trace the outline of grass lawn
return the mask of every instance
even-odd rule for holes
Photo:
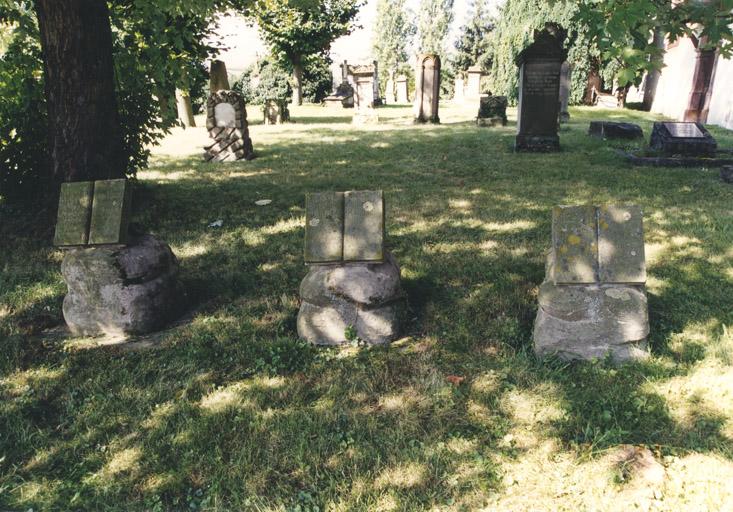
[[[294,125],[264,126],[253,108],[251,132],[258,157],[255,161],[207,165],[199,159],[206,136],[202,128],[175,131],[155,152],[149,169],[140,173],[133,220],[167,240],[178,255],[190,305],[187,321],[133,346],[67,338],[60,327],[64,286],[59,270],[62,253],[49,247],[53,228],[2,209],[0,228],[0,509],[25,510],[523,510],[733,510],[733,187],[720,182],[717,169],[632,168],[618,159],[610,144],[585,136],[590,119],[610,118],[641,123],[648,138],[654,116],[642,112],[571,109],[572,122],[560,131],[563,152],[549,155],[513,154],[514,122],[505,128],[476,128],[473,109],[445,106],[440,126],[412,126],[409,107],[382,107],[378,127],[351,127],[350,113],[309,106],[293,109]],[[637,202],[645,211],[652,359],[625,367],[536,361],[532,354],[531,339],[538,287],[543,278],[553,204]],[[406,337],[388,348],[316,349],[297,341],[298,284],[306,272],[302,257],[305,191],[379,188],[385,190],[389,247],[399,261],[410,307]],[[647,446],[665,469],[664,479],[651,484],[616,460],[624,445]],[[733,147],[733,132],[710,128],[722,147]],[[272,199],[269,206],[255,206],[257,199]],[[221,218],[222,228],[207,227]]]

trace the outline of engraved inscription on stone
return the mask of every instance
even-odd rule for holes
[[[96,181],[94,187],[94,195],[89,233],[89,244],[124,244],[127,240],[127,232],[129,221],[129,215],[131,203],[131,196],[130,185],[126,179]]]
[[[384,212],[382,191],[354,191],[345,193],[344,204],[344,261],[380,261],[384,258],[383,250],[384,228]]]
[[[88,232],[92,206],[92,199],[94,187],[94,182],[84,182],[64,183],[61,187],[56,227],[54,241],[54,245],[61,246],[85,245],[88,241]]]
[[[680,138],[704,138],[703,132],[699,129],[695,123],[689,122],[690,123],[681,122],[679,123],[664,123],[665,127],[673,137]]]
[[[523,91],[527,94],[545,96],[556,96],[559,85],[559,75],[557,66],[553,64],[535,63],[525,63]]]
[[[312,263],[338,262],[342,260],[343,252],[344,208],[344,194],[340,192],[323,192],[306,194],[306,222],[305,245],[305,262]]]
[[[214,110],[214,114],[216,122],[216,127],[231,128],[236,128],[236,115],[234,106],[227,102],[223,102],[216,105]]]
[[[600,207],[598,213],[599,269],[599,278],[602,283],[613,283],[642,284],[646,282],[645,258],[643,232],[642,213],[640,207],[634,205],[630,206],[621,206],[609,205]]]
[[[561,284],[595,283],[597,272],[596,211],[594,206],[561,206],[553,208],[552,238],[554,257],[554,283]]]

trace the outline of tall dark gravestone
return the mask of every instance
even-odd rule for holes
[[[560,149],[558,133],[558,118],[560,106],[559,98],[561,66],[566,57],[566,53],[562,46],[562,37],[559,27],[549,26],[535,34],[534,42],[517,56],[516,63],[519,68],[519,89],[518,122],[515,151],[556,151]]]
[[[441,62],[439,56],[434,54],[422,54],[417,57],[416,74],[416,84],[414,106],[414,119],[416,123],[440,123],[438,112],[439,104],[440,82]]]

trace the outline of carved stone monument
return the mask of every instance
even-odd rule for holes
[[[543,30],[535,33],[535,41],[518,55],[516,63],[519,68],[519,95],[517,133],[515,144],[515,151],[556,151],[560,149],[558,130],[560,71],[561,65],[566,57],[559,28],[553,26],[549,26]]]
[[[382,191],[354,191],[345,193],[333,192],[306,194],[305,261],[310,268],[300,287],[301,305],[296,326],[300,337],[314,344],[331,345],[345,344],[358,338],[368,344],[388,343],[398,338],[404,304],[399,268],[392,255],[384,249],[384,204]]]
[[[655,122],[650,139],[650,148],[661,153],[666,156],[680,155],[687,156],[715,157],[717,149],[717,142],[702,124],[693,122]]]
[[[508,104],[507,96],[484,96],[480,98],[480,104],[477,119],[477,126],[505,126],[507,123],[506,109]]]
[[[559,98],[560,104],[559,123],[566,123],[570,121],[570,115],[568,109],[571,84],[571,75],[572,69],[570,65],[567,61],[564,61],[561,66],[560,77],[560,83]]]
[[[346,60],[340,65],[341,73],[340,82],[333,93],[324,99],[324,106],[340,108],[350,108],[354,107],[354,89],[348,79],[349,74],[348,71],[349,67],[347,61]]]
[[[184,294],[178,278],[178,262],[170,249],[164,242],[151,235],[127,234],[131,204],[131,184],[124,179],[103,181],[67,183],[62,184],[54,244],[65,250],[61,268],[68,292],[63,301],[63,316],[71,332],[76,335],[123,334],[136,334],[150,332],[162,326],[181,312]]]
[[[454,88],[453,101],[458,102],[462,102],[465,98],[465,81],[462,77],[458,76],[454,79]]]
[[[441,62],[439,56],[434,54],[422,54],[417,56],[414,108],[414,120],[418,123],[425,123],[427,122],[436,123],[440,122],[438,111],[439,103]]]
[[[589,126],[588,135],[595,137],[607,139],[632,139],[643,138],[643,132],[641,127],[636,124],[623,122],[601,121],[591,121]]]
[[[264,124],[267,125],[272,125],[285,123],[290,121],[290,114],[285,101],[275,100],[266,100],[263,106]]]
[[[407,78],[403,75],[397,76],[396,85],[396,99],[397,103],[402,104],[406,104],[410,102],[409,98],[408,89],[408,83]]]
[[[482,94],[481,87],[481,79],[484,73],[481,67],[477,65],[475,65],[468,68],[467,73],[467,77],[468,77],[466,86],[465,95],[466,99],[473,100],[480,98]]]
[[[355,92],[355,111],[353,119],[353,124],[372,124],[378,122],[378,116],[375,107],[376,103],[375,92],[375,87],[378,87],[374,80],[376,73],[376,62],[370,65],[352,67],[352,74],[356,83]]]
[[[210,82],[209,80],[210,93],[214,93],[223,90],[229,90],[230,88],[226,66],[224,62],[220,60],[212,60],[210,68]]]
[[[649,331],[647,299],[645,289],[646,276],[642,213],[639,207],[607,205],[602,207],[584,206],[557,207],[553,209],[552,232],[552,248],[548,256],[545,280],[539,289],[539,307],[534,327],[534,349],[539,356],[554,355],[564,359],[591,359],[609,356],[616,361],[644,358],[648,355],[647,338]]]
[[[250,160],[254,158],[252,142],[249,136],[245,104],[242,95],[235,91],[227,90],[221,90],[210,95],[207,104],[207,119],[206,123],[210,138],[215,142],[205,147],[204,161],[230,161],[243,159]]]
[[[396,103],[395,88],[395,80],[391,77],[386,81],[385,94],[385,102],[390,105]]]

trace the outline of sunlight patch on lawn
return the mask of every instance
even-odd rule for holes
[[[137,176],[141,179],[161,182],[168,181],[176,181],[185,178],[190,178],[196,175],[196,171],[192,169],[183,171],[160,171],[148,168],[148,170],[140,171]]]
[[[232,407],[248,407],[252,405],[251,401],[247,400],[242,397],[242,393],[248,386],[240,382],[228,386],[219,388],[202,397],[198,406],[210,413],[220,413]]]
[[[694,453],[680,458],[673,458],[667,469],[668,478],[664,490],[664,496],[665,510],[706,510],[710,511],[723,510],[733,510],[733,462],[718,455]]]
[[[449,199],[448,204],[450,208],[461,211],[465,211],[469,210],[473,208],[473,203],[466,199]]]
[[[104,467],[98,472],[91,476],[90,479],[99,479],[97,478],[108,479],[113,478],[121,473],[133,471],[137,469],[142,458],[142,451],[136,447],[132,447],[120,451],[114,454]]]
[[[424,482],[427,471],[425,465],[415,462],[399,464],[385,469],[377,476],[375,483],[375,488],[380,489],[396,488],[403,489],[408,489],[418,487]]]
[[[286,233],[300,229],[305,226],[305,221],[304,217],[292,217],[294,218],[282,219],[272,225],[263,227],[260,232],[268,235],[272,235]]]
[[[147,430],[156,430],[162,428],[164,424],[168,419],[168,418],[174,414],[175,410],[175,401],[169,401],[155,405],[149,417],[142,421],[141,426]]]

